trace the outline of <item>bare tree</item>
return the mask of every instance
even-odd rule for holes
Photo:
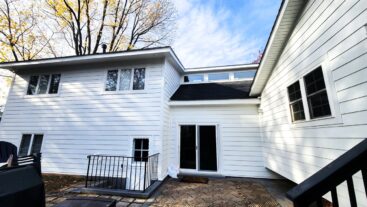
[[[31,3],[24,3],[23,1],[15,0],[0,0],[0,45],[2,49],[0,53],[0,61],[11,61],[30,60],[42,56],[46,51],[46,47],[52,37],[51,34],[48,38],[41,30],[38,23],[38,14],[34,10],[36,7]]]
[[[142,48],[165,44],[169,44],[171,34],[173,29],[175,16],[175,10],[170,0],[102,0],[98,1],[94,0],[47,0],[47,4],[49,9],[47,12],[52,19],[57,23],[57,31],[61,33],[66,42],[73,50],[76,55],[96,54],[102,43],[108,44],[108,51],[112,51],[129,50],[133,48]]]

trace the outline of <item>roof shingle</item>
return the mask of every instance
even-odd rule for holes
[[[185,84],[180,86],[176,91],[171,98],[172,101],[181,101],[204,100],[215,100],[238,99],[245,99],[250,98],[249,93],[252,81],[237,81],[233,82],[208,83],[192,84]]]

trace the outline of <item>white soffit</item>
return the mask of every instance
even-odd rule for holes
[[[308,0],[284,0],[283,2],[270,36],[261,62],[250,91],[250,96],[255,96],[260,95],[266,84],[287,42],[297,22],[299,15],[307,1]]]

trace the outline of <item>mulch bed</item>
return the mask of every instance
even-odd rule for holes
[[[83,176],[62,175],[53,174],[43,174],[43,181],[44,179],[46,193],[52,193],[59,192],[63,189],[72,185],[78,184],[79,183],[83,183],[85,180]]]

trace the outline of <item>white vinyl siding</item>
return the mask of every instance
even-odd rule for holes
[[[226,106],[179,106],[171,107],[171,126],[169,143],[169,164],[175,166],[179,166],[178,149],[180,139],[178,125],[213,125],[217,126],[218,140],[218,173],[225,176],[246,177],[269,178],[275,178],[277,177],[264,167],[263,152],[263,146],[260,132],[260,128],[258,116],[258,109],[256,105],[249,105],[245,106],[235,105],[230,105]]]
[[[162,119],[162,154],[161,158],[162,168],[162,174],[167,174],[167,169],[171,163],[170,164],[169,158],[174,149],[171,148],[170,142],[171,138],[170,129],[171,123],[170,125],[171,110],[168,104],[171,97],[178,88],[180,84],[181,77],[177,69],[169,62],[165,60],[164,75],[164,80],[162,88],[162,93],[163,93],[161,105]]]
[[[96,154],[107,154],[131,156],[133,147],[133,138],[149,137],[149,149],[152,154],[160,152],[161,130],[161,120],[160,116],[161,102],[162,65],[163,59],[153,59],[148,61],[120,62],[107,64],[80,66],[70,66],[70,68],[51,68],[56,72],[62,72],[62,81],[59,89],[61,93],[57,96],[24,96],[30,74],[24,73],[16,76],[14,85],[12,87],[0,127],[0,140],[5,140],[11,142],[19,147],[22,132],[32,133],[44,132],[47,139],[43,139],[42,154],[42,170],[46,173],[59,173],[85,175],[87,167],[87,155]],[[104,90],[107,70],[112,70],[117,67],[128,68],[146,68],[146,76],[145,89],[137,93],[105,93]],[[46,67],[45,71],[50,69]]]
[[[366,138],[367,118],[367,46],[367,37],[365,27],[367,16],[367,2],[362,0],[340,1],[319,1],[313,0],[308,2],[304,11],[288,41],[280,58],[261,96],[261,102],[263,134],[265,145],[265,156],[266,166],[272,170],[293,181],[299,183],[335,159],[361,141]],[[306,123],[292,124],[289,114],[289,105],[287,95],[287,87],[319,66],[323,67],[332,116],[309,121]],[[360,173],[354,176],[354,183],[359,201],[358,206],[366,206],[366,202],[361,202],[360,198],[365,198]],[[343,185],[337,188],[339,195],[342,200],[341,206],[349,206],[347,189]]]

